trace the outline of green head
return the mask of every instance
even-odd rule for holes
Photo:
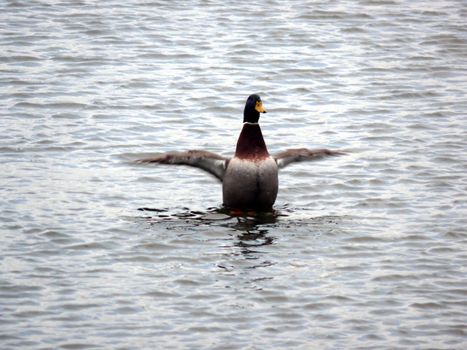
[[[248,98],[245,105],[244,114],[244,118],[243,122],[256,123],[258,123],[260,115],[260,113],[266,113],[266,111],[264,107],[263,106],[262,101],[259,95],[255,94],[251,94]]]

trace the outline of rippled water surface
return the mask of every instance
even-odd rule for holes
[[[4,0],[0,4],[0,165],[0,349],[467,349],[467,95],[467,3],[463,1],[55,1]],[[260,93],[268,111],[260,121],[271,154],[292,147],[325,147],[347,151],[347,156],[290,166],[280,173],[280,190],[274,213],[258,217],[233,217],[221,212],[221,188],[215,179],[194,168],[136,165],[130,160],[135,156],[172,150],[203,149],[231,156],[240,129],[244,102],[250,93]]]

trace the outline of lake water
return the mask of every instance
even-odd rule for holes
[[[0,163],[0,349],[467,349],[467,5],[466,1],[215,1],[39,1],[3,0],[0,5]],[[204,149],[230,156],[241,128],[243,104],[250,93],[260,93],[268,111],[260,121],[270,153],[296,147],[340,149],[349,155],[291,166],[281,171],[276,213],[263,217],[231,217],[221,213],[221,185],[195,168],[136,165],[130,160],[141,155],[174,150]]]

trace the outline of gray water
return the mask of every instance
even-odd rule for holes
[[[23,1],[3,0],[0,5],[0,163],[0,349],[465,349],[467,345],[467,21],[466,1],[372,1]],[[293,147],[325,147],[347,151],[347,156],[290,166],[281,172],[279,194],[274,213],[264,217],[232,217],[221,213],[221,188],[215,179],[194,168],[134,165],[130,159],[147,154],[174,150],[203,149],[231,156],[241,127],[243,104],[250,93],[260,93],[268,112],[260,120],[270,153]]]

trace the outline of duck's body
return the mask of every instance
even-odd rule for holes
[[[344,154],[341,152],[324,149],[313,150],[305,149],[289,149],[273,156],[269,154],[258,122],[260,113],[266,113],[259,95],[251,95],[248,99],[245,106],[243,127],[237,142],[236,152],[233,158],[229,159],[210,152],[196,150],[185,152],[175,152],[163,154],[155,157],[138,160],[141,163],[181,164],[200,168],[212,174],[223,183],[223,205],[230,209],[267,211],[272,209],[278,193],[278,170],[293,162],[315,159],[330,156]]]
[[[226,207],[259,210],[270,210],[276,199],[278,190],[278,167],[276,161],[269,154],[266,147],[259,124],[245,122],[238,140],[236,152],[234,157],[229,161],[223,179],[223,202]]]

